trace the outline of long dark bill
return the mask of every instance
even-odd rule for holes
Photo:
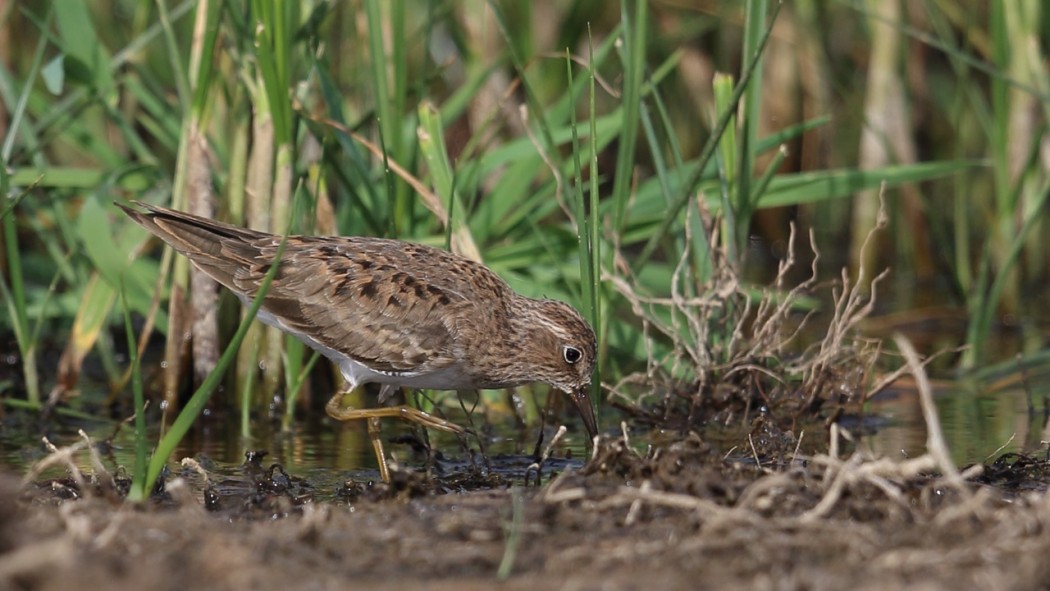
[[[591,404],[588,390],[589,390],[589,385],[568,394],[576,407],[581,417],[588,435],[588,439],[592,441],[597,436],[598,432],[597,424],[592,405]]]

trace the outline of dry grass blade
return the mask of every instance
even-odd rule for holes
[[[909,341],[901,335],[897,334],[894,338],[894,342],[900,350],[916,382],[927,432],[927,450],[941,472],[950,484],[961,491],[966,490],[965,484],[957,468],[952,460],[941,428],[928,377],[923,369],[917,353]]]
[[[87,443],[81,440],[63,448],[56,447],[45,436],[41,441],[50,454],[34,464],[27,472],[22,481],[24,486],[35,481],[43,472],[54,466],[65,466],[70,476],[81,490],[86,490],[86,479],[73,459],[75,455],[86,447]]]

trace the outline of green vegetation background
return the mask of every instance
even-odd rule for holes
[[[481,259],[524,294],[569,300],[596,324],[602,345],[601,379],[607,383],[674,354],[674,343],[650,339],[608,277],[624,278],[649,297],[702,294],[716,254],[756,285],[770,278],[771,259],[784,256],[790,222],[813,232],[833,278],[842,265],[863,281],[887,266],[893,270],[884,310],[957,320],[936,345],[969,345],[950,362],[960,369],[980,368],[1020,351],[1036,361],[1046,357],[1038,298],[1046,296],[1050,80],[1047,56],[1050,13],[1041,2],[713,1],[688,2],[363,0],[339,2],[262,0],[138,1],[0,3],[0,187],[4,195],[0,332],[10,335],[20,374],[5,381],[4,402],[37,406],[75,391],[84,359],[98,360],[117,400],[128,401],[133,367],[124,352],[124,312],[139,354],[148,342],[163,348],[169,371],[145,394],[178,404],[181,389],[198,384],[213,370],[244,312],[236,301],[222,296],[215,326],[193,322],[193,306],[216,305],[188,298],[188,266],[119,214],[112,201],[142,199],[276,232],[390,236],[441,245]],[[289,422],[298,397],[310,401],[309,352],[295,341],[252,326],[231,362],[229,405],[258,410],[286,391]],[[888,225],[864,254],[859,246],[878,220],[880,186]],[[1012,343],[992,340],[1008,318]],[[689,268],[684,284],[674,276],[683,259]]]

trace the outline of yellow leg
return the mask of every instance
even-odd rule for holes
[[[385,482],[389,482],[389,472],[380,435],[380,419],[386,417],[401,418],[408,421],[417,423],[423,426],[448,432],[461,434],[466,432],[463,428],[453,423],[408,406],[399,406],[370,409],[358,409],[342,406],[342,399],[346,392],[338,392],[326,403],[326,411],[329,416],[339,421],[360,420],[367,420],[368,432],[377,460],[381,477]]]
[[[369,417],[367,420],[367,429],[377,460],[378,467],[381,478],[384,482],[390,482],[389,470],[385,456],[383,445],[380,435],[380,419],[377,417]]]

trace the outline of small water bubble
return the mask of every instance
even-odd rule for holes
[[[161,361],[160,366],[162,369],[166,369],[168,367],[168,363],[165,359],[164,361]]]
[[[14,354],[9,354],[5,356],[5,362],[9,365],[14,365],[18,364],[18,356]]]
[[[159,405],[161,411],[164,411],[168,409],[169,404],[167,400],[162,400]]]
[[[202,412],[203,416],[210,417],[212,413],[211,410],[212,409],[205,408]]]

